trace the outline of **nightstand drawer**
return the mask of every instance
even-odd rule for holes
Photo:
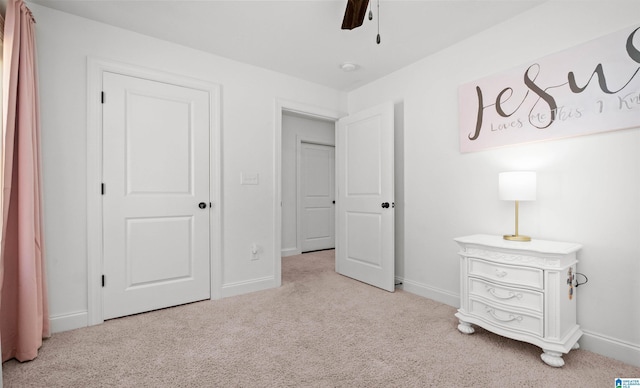
[[[510,306],[526,308],[541,314],[543,313],[543,293],[536,291],[499,285],[476,278],[469,278],[469,295],[478,296],[483,298]]]
[[[543,321],[542,317],[535,314],[528,314],[517,311],[512,311],[502,308],[474,299],[470,299],[470,313],[487,322],[491,325],[508,329],[524,332],[542,337],[543,335]]]
[[[525,287],[534,288],[544,290],[543,277],[543,272],[541,269],[521,266],[513,266],[489,262],[482,260],[473,258],[469,258],[469,264],[468,271],[470,276],[475,276],[498,282]]]

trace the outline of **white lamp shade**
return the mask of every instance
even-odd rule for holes
[[[499,198],[502,200],[506,200],[531,201],[536,200],[536,172],[524,171],[518,171],[514,172],[505,172],[499,173]]]

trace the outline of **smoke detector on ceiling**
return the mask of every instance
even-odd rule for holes
[[[346,62],[342,64],[341,63],[340,67],[343,71],[347,72],[351,72],[357,70],[358,66],[359,65],[352,63]]]

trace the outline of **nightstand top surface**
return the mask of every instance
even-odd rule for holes
[[[567,254],[575,252],[581,249],[583,245],[576,243],[564,242],[533,239],[527,242],[505,240],[502,236],[481,234],[477,234],[463,237],[453,238],[457,243],[466,245],[470,244],[505,249],[511,249],[535,252],[546,253]]]

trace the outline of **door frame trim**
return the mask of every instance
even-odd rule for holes
[[[303,143],[308,144],[325,146],[334,148],[334,157],[333,161],[334,167],[334,201],[335,199],[336,184],[335,171],[335,140],[333,143],[299,135],[296,135],[296,142],[296,202],[297,200],[296,209],[296,245],[297,253],[302,253],[302,246],[303,242],[302,229],[303,224],[302,215],[303,208],[302,203],[302,173],[301,169],[302,165],[302,149]],[[335,213],[334,215],[334,242],[335,240]],[[334,214],[335,212],[335,206],[334,208]]]
[[[337,110],[323,108],[283,99],[275,98],[274,131],[274,159],[273,174],[275,179],[273,191],[274,227],[273,234],[274,238],[273,242],[274,274],[274,287],[280,287],[282,283],[281,273],[282,243],[282,116],[285,111],[313,118],[327,120],[336,122],[342,117],[346,116],[346,114]],[[337,228],[333,233],[338,233]]]
[[[186,87],[204,91],[209,94],[210,110],[209,126],[210,136],[210,201],[212,205],[210,217],[210,289],[211,299],[220,299],[222,294],[222,229],[221,146],[221,86],[211,82],[121,62],[88,56],[87,61],[87,156],[86,188],[87,208],[87,325],[95,325],[103,322],[102,286],[101,282],[103,257],[103,225],[101,191],[103,159],[102,128],[102,106],[101,98],[103,74],[108,72]]]

